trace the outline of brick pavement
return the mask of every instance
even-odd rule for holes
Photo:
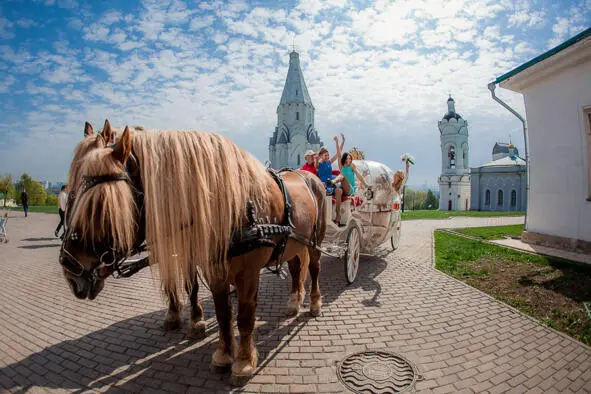
[[[209,294],[202,293],[208,328],[208,338],[197,342],[185,340],[182,331],[164,332],[161,328],[166,306],[148,269],[129,279],[110,279],[96,301],[82,301],[74,298],[62,277],[57,260],[58,242],[51,237],[58,216],[34,213],[26,220],[19,215],[9,221],[10,244],[0,246],[0,391],[78,391],[89,388],[94,391],[200,392],[347,392],[336,379],[335,364],[351,352],[369,349],[381,349],[398,352],[416,364],[425,378],[416,385],[419,392],[591,392],[591,349],[536,323],[484,294],[432,269],[432,232],[433,228],[520,223],[522,218],[464,218],[404,222],[400,250],[383,258],[363,257],[356,283],[347,287],[342,266],[338,260],[327,258],[322,259],[321,287],[324,297],[323,316],[314,319],[304,312],[297,318],[285,318],[283,314],[288,295],[288,282],[266,274],[261,281],[256,337],[261,370],[246,387],[237,390],[229,387],[229,375],[214,375],[209,372],[209,361],[216,342],[216,323]]]

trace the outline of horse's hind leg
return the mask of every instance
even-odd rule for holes
[[[181,305],[176,289],[177,288],[167,287],[166,286],[165,291],[169,299],[169,306],[164,322],[163,326],[165,330],[174,330],[180,328],[180,317]]]
[[[232,331],[232,305],[229,293],[229,284],[215,284],[211,287],[219,329],[219,341],[218,346],[212,357],[211,369],[215,372],[225,372],[233,363],[235,355],[235,345]]]
[[[300,308],[303,304],[306,292],[304,286],[307,276],[308,268],[310,260],[309,254],[307,248],[303,248],[301,252],[288,262],[290,272],[292,279],[292,285],[289,302],[287,308],[287,316],[296,316]]]
[[[322,303],[320,290],[318,281],[320,270],[320,260],[321,252],[313,248],[307,248],[310,255],[309,271],[311,276],[310,301],[310,312],[312,316],[319,316],[320,314]]]
[[[191,283],[186,283],[185,287],[190,299],[191,309],[191,319],[188,327],[186,333],[187,336],[192,339],[201,339],[205,337],[206,324],[203,320],[203,310],[198,298],[199,283],[197,274],[195,274],[192,279]]]
[[[259,283],[259,270],[254,271],[245,270],[237,277],[236,284],[236,288],[238,299],[238,327],[240,334],[240,340],[238,356],[232,367],[232,384],[238,386],[242,386],[247,383],[254,373],[258,360],[257,351],[253,342],[253,336],[256,314],[257,299]]]

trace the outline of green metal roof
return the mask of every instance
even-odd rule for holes
[[[575,36],[552,49],[536,57],[514,69],[499,77],[493,82],[496,84],[498,84],[509,78],[534,65],[550,57],[568,47],[590,36],[591,36],[591,28],[589,28]]]

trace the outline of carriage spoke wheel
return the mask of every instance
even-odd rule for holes
[[[360,254],[360,230],[356,227],[352,227],[349,231],[347,238],[346,250],[344,258],[346,279],[348,284],[353,283],[356,277],[358,271]]]
[[[394,251],[398,249],[400,240],[401,232],[401,221],[397,222],[399,223],[396,223],[395,229],[391,237],[391,244],[392,248]]]

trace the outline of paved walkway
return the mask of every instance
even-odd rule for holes
[[[417,384],[418,392],[591,392],[591,349],[540,325],[478,291],[432,269],[432,232],[433,228],[520,223],[523,218],[458,218],[442,220],[404,222],[400,250],[383,258],[363,258],[357,282],[347,287],[341,262],[333,259],[323,259],[321,282],[324,298],[323,316],[313,319],[305,312],[296,318],[286,319],[283,314],[288,294],[288,282],[265,274],[260,289],[256,340],[260,355],[260,372],[240,392],[346,392],[337,379],[335,364],[351,352],[368,349],[381,349],[398,352],[416,364],[426,379]],[[209,295],[203,293],[209,337],[196,343],[184,339],[182,331],[167,333],[160,330],[166,307],[148,269],[129,279],[110,279],[96,301],[75,300],[63,278],[57,260],[58,243],[51,235],[58,216],[33,213],[27,220],[19,217],[9,220],[10,244],[0,246],[0,391],[41,390],[57,391],[106,390],[170,392],[230,392],[229,375],[214,375],[209,372],[210,357],[217,341],[215,320]]]
[[[494,240],[490,242],[515,249],[547,256],[556,257],[582,263],[591,264],[591,254],[587,254],[579,252],[572,252],[540,245],[534,245],[523,242],[519,239],[504,239],[500,240]]]

